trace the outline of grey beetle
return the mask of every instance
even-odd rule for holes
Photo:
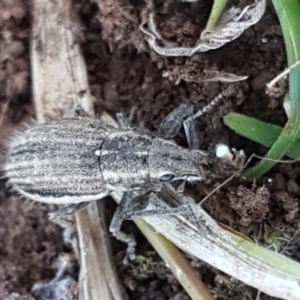
[[[133,191],[155,192],[160,191],[164,183],[178,180],[191,181],[206,180],[206,173],[203,167],[207,161],[207,153],[198,149],[199,145],[193,126],[193,119],[208,110],[207,106],[202,112],[192,116],[192,110],[190,106],[183,104],[165,118],[156,133],[140,127],[131,127],[128,120],[120,114],[117,116],[119,128],[112,126],[91,118],[79,109],[78,113],[80,117],[50,121],[44,124],[35,124],[27,126],[13,137],[8,146],[6,162],[4,166],[5,176],[13,190],[25,197],[40,202],[62,204],[78,204],[103,198],[112,191],[119,190],[126,192]],[[125,195],[113,219],[110,230],[118,238],[134,246],[133,239],[119,231],[125,210],[130,200]],[[171,140],[178,132],[183,122],[191,150],[179,146]],[[224,92],[210,103],[209,108],[216,104],[224,96]]]
[[[143,128],[120,127],[116,128],[91,118],[73,119],[66,119],[55,120],[42,124],[36,124],[29,126],[15,135],[9,145],[7,159],[4,170],[10,186],[20,194],[32,200],[48,203],[69,204],[96,200],[104,197],[114,190],[129,191],[133,190],[146,191],[160,191],[162,183],[178,180],[203,180],[205,176],[202,167],[205,160],[205,151],[186,149]]]

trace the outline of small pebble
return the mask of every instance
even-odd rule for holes
[[[22,18],[24,17],[26,13],[24,9],[20,7],[15,7],[11,9],[10,12],[13,17],[18,20],[24,19]]]
[[[24,44],[20,41],[14,41],[14,42],[10,44],[7,48],[7,51],[10,56],[14,59],[18,58],[20,56],[25,53],[25,48]]]
[[[216,147],[216,156],[222,159],[231,160],[233,159],[233,156],[228,146],[224,144],[218,144]]]

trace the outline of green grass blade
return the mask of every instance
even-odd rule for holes
[[[283,129],[283,128],[278,126],[261,121],[254,118],[248,117],[244,115],[236,113],[230,113],[223,118],[224,122],[227,126],[233,130],[238,134],[245,137],[266,147],[270,148],[274,143],[279,136]],[[296,159],[300,157],[300,138],[298,138],[293,147],[289,149],[286,153],[287,156],[293,159]]]
[[[214,2],[209,18],[205,29],[208,30],[212,30],[214,29],[222,14],[224,9],[227,2],[227,0],[214,0]]]
[[[292,70],[289,75],[289,95],[291,102],[291,114],[288,121],[278,137],[266,155],[270,160],[263,160],[255,166],[245,171],[244,175],[248,177],[257,177],[262,175],[272,168],[277,163],[274,161],[280,159],[293,148],[300,134],[300,65]],[[274,0],[272,1],[279,19],[283,33],[286,49],[288,62],[288,66],[290,66],[300,59],[300,4],[298,0]]]

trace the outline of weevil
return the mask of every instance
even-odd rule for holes
[[[4,166],[5,175],[8,179],[8,183],[14,191],[25,197],[39,202],[61,204],[74,204],[80,207],[82,203],[100,199],[108,195],[113,191],[118,190],[125,191],[124,196],[118,207],[111,224],[110,230],[115,236],[129,245],[128,252],[129,257],[133,252],[135,243],[133,239],[120,231],[121,223],[130,201],[144,201],[147,197],[147,192],[155,192],[160,191],[164,183],[180,180],[191,182],[202,180],[206,180],[207,174],[203,167],[207,161],[207,153],[199,149],[199,143],[195,132],[193,120],[216,104],[219,100],[228,95],[227,89],[201,111],[194,115],[191,106],[182,104],[165,118],[155,133],[144,128],[130,126],[131,118],[127,118],[121,114],[117,114],[118,128],[91,118],[80,109],[76,110],[79,117],[49,121],[43,124],[37,124],[29,125],[15,134],[8,145],[6,162]],[[183,148],[171,140],[179,131],[183,123],[186,132],[189,148]],[[138,199],[129,199],[125,193],[130,191],[144,191],[146,196]]]

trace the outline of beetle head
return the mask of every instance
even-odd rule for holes
[[[206,179],[205,172],[203,168],[206,162],[207,153],[203,151],[187,149],[179,146],[169,141],[159,138],[155,138],[151,146],[149,154],[149,173],[150,181],[153,186],[158,186],[166,182],[171,182],[177,180],[185,180],[189,182],[198,181],[202,181]]]

